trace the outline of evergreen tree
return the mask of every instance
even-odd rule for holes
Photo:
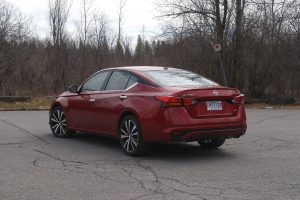
[[[115,48],[115,56],[117,60],[119,60],[123,59],[124,55],[124,51],[123,47],[120,42],[121,41],[118,41]]]
[[[141,37],[141,35],[138,35],[137,43],[135,51],[135,56],[138,57],[139,57],[145,54],[145,47],[143,41]]]

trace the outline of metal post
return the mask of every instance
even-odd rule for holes
[[[228,83],[227,78],[225,73],[224,64],[224,63],[221,52],[222,51],[218,52],[218,56],[219,58],[221,71],[222,73],[225,86],[228,87]]]
[[[224,67],[224,61],[222,55],[222,51],[221,44],[215,44],[214,47],[215,52],[218,54],[219,61],[220,63],[220,67],[222,74],[225,86],[228,87],[228,83]]]

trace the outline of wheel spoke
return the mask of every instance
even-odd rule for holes
[[[63,126],[61,126],[61,130],[62,132],[60,133],[65,134],[65,130]]]
[[[60,126],[58,123],[55,129],[55,133],[58,133],[58,129]]]
[[[129,150],[129,144],[130,146],[129,142],[130,144],[130,139],[128,139],[127,142],[127,148],[126,148],[128,152]]]
[[[127,137],[129,134],[127,132],[122,129],[121,128],[121,132],[125,134]]]
[[[130,133],[132,134],[136,129],[136,125],[134,124],[133,128],[132,128]]]
[[[121,135],[121,139],[129,138],[129,136],[127,135]]]
[[[54,117],[56,116],[52,115],[51,120],[52,121],[58,123],[58,120]]]
[[[133,133],[130,135],[134,136],[137,136],[138,134],[138,132]]]
[[[60,125],[58,123],[54,125],[53,124],[52,129],[56,129],[57,125],[58,126]]]
[[[56,121],[60,120],[58,118],[58,114],[56,110],[53,114],[53,116],[56,117],[54,118],[58,120]]]
[[[137,140],[136,139],[132,137],[131,140],[134,146],[136,147],[137,145]]]
[[[63,134],[62,130],[62,126],[60,124],[59,129],[59,134],[62,135]]]
[[[131,123],[130,119],[127,123],[128,125],[128,133],[130,133],[131,127],[130,121]]]
[[[133,152],[135,149],[134,145],[133,144],[132,140],[130,140],[130,145]]]
[[[63,112],[61,111],[59,112],[60,114],[59,120],[62,121],[63,116]]]
[[[124,144],[124,148],[127,149],[128,149],[128,144],[129,146],[128,142],[129,144],[129,139],[127,139]]]

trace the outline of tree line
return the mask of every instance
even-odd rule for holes
[[[91,74],[99,70],[109,67],[135,65],[146,65],[169,66],[190,70],[199,73],[220,83],[224,83],[219,66],[220,62],[224,64],[225,72],[230,87],[236,87],[249,96],[259,98],[266,96],[300,96],[300,2],[296,0],[173,0],[156,1],[156,5],[161,14],[157,16],[162,25],[162,33],[150,40],[141,33],[134,42],[123,29],[123,25],[126,9],[126,0],[119,0],[118,9],[118,30],[112,30],[108,16],[94,9],[94,0],[81,0],[80,16],[76,23],[77,32],[72,34],[67,32],[66,28],[68,24],[72,5],[71,0],[48,0],[48,19],[50,30],[49,37],[45,39],[39,38],[31,29],[31,24],[12,4],[5,0],[0,0],[0,95],[20,95],[43,96],[56,94],[65,90],[71,85],[80,83]],[[213,44],[221,44],[220,60],[213,48]]]

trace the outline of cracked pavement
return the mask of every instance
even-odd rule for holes
[[[203,150],[195,143],[179,143],[155,144],[151,145],[150,152],[144,157],[134,158],[124,155],[117,141],[98,136],[79,133],[75,138],[67,139],[56,138],[52,135],[48,125],[48,113],[44,111],[34,111],[0,112],[0,200],[25,200],[96,199],[148,200],[203,199],[212,200],[225,199],[275,199],[296,200],[300,199],[300,110],[259,110],[251,109],[247,111],[248,123],[248,131],[242,138],[229,140],[218,150]]]

